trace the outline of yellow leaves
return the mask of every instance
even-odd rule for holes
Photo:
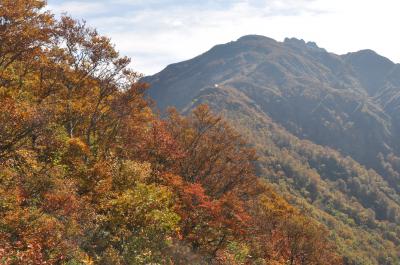
[[[277,195],[274,191],[270,191],[270,193],[261,195],[259,199],[265,211],[272,215],[277,217],[279,216],[284,217],[282,216],[289,215],[295,213],[295,209],[284,200],[281,196]]]
[[[151,165],[148,163],[144,163],[128,160],[116,161],[99,161],[94,165],[90,171],[89,176],[87,176],[87,181],[88,185],[93,185],[93,190],[92,191],[99,195],[99,198],[104,196],[107,197],[107,193],[120,192],[134,188],[139,183],[145,183],[149,180],[151,172]],[[93,184],[89,184],[90,181]]]
[[[116,188],[121,187],[132,187],[136,182],[140,182],[144,183],[150,178],[151,172],[151,164],[149,163],[140,163],[135,161],[127,160],[126,160],[121,163],[120,170],[119,174],[114,178],[114,183],[116,186]]]
[[[19,190],[14,188],[13,190],[6,190],[2,188],[0,188],[0,199],[1,197],[0,204],[0,219],[3,218],[3,217],[6,212],[14,210],[16,205],[19,205],[22,201]]]
[[[229,242],[228,246],[227,247],[228,253],[232,256],[233,256],[234,263],[238,265],[245,264],[246,261],[250,253],[250,249],[249,248],[246,244],[235,242]]]
[[[93,265],[95,264],[94,259],[89,256],[90,255],[85,255],[83,259],[82,260],[83,264],[88,265]]]
[[[88,146],[79,138],[72,138],[68,140],[68,154],[74,157],[82,156],[86,156],[90,154],[90,151]]]
[[[102,210],[105,214],[103,221],[103,230],[108,236],[108,240],[121,247],[126,249],[126,253],[123,254],[125,260],[131,260],[130,264],[140,264],[158,260],[162,257],[160,252],[168,247],[171,237],[176,236],[179,221],[179,217],[174,211],[174,202],[172,198],[172,194],[167,188],[153,184],[150,185],[138,182],[132,187],[127,187],[125,191],[109,193],[113,198],[103,201],[102,206]],[[119,253],[113,249],[108,248],[103,254],[102,260],[119,260]]]
[[[7,50],[0,50],[0,253],[7,248],[6,257],[17,257],[16,264],[59,264],[66,262],[73,264],[165,264],[171,253],[172,242],[182,240],[178,244],[190,246],[192,250],[206,253],[210,259],[222,252],[221,257],[226,264],[246,264],[248,256],[255,249],[262,249],[269,240],[281,248],[290,227],[295,233],[308,224],[285,201],[272,191],[259,186],[254,174],[255,153],[232,128],[218,116],[213,116],[207,106],[201,105],[187,119],[172,110],[167,121],[161,121],[152,112],[142,94],[148,85],[137,82],[139,75],[127,68],[130,59],[119,56],[107,38],[71,18],[63,17],[60,22],[53,21],[52,16],[41,11],[45,1],[35,0],[0,0],[0,17],[4,17],[4,31],[0,31],[0,38]],[[262,235],[254,247],[248,233],[252,228]],[[264,235],[273,221],[275,226],[269,237]],[[315,230],[310,229],[307,238],[301,238],[303,244]]]
[[[31,168],[31,172],[33,172],[39,170],[40,167],[36,159],[36,155],[32,150],[26,149],[21,149],[16,152],[16,156],[17,158],[22,160],[27,166]]]
[[[158,229],[173,229],[178,221],[178,217],[172,210],[173,204],[172,195],[166,188],[154,186],[154,184],[148,185],[139,182],[135,187],[126,191],[109,202],[108,206],[111,212],[110,217],[115,225],[118,224],[128,226],[137,224],[148,225],[156,225]]]
[[[114,248],[110,246],[102,253],[100,260],[98,264],[105,265],[111,264],[116,265],[120,265],[124,264],[122,259],[117,250]],[[94,264],[93,262],[92,264]]]

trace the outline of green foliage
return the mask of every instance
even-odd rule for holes
[[[179,112],[189,113],[199,105],[206,104],[214,111],[223,114],[225,119],[256,148],[259,159],[256,163],[257,175],[266,179],[293,205],[297,206],[303,213],[329,228],[329,238],[336,243],[347,264],[399,264],[400,242],[399,218],[400,208],[400,166],[399,141],[400,124],[398,88],[399,73],[397,64],[371,51],[361,51],[344,55],[336,55],[319,48],[314,44],[295,39],[286,39],[283,43],[263,36],[245,36],[235,41],[220,45],[197,57],[167,68],[155,75],[143,79],[152,85],[149,93],[162,111],[170,105],[176,106]]]
[[[222,117],[213,115],[207,106],[201,105],[185,118],[173,110],[164,121],[154,115],[143,95],[147,85],[138,82],[139,74],[128,69],[129,59],[119,56],[108,38],[102,36],[82,23],[64,15],[57,21],[50,13],[43,11],[46,3],[40,0],[5,0],[0,2],[0,161],[0,263],[5,264],[121,264],[286,264],[289,259],[295,264],[341,264],[336,248],[325,237],[326,233],[323,228],[292,207],[269,186],[257,178],[254,171],[256,153]]]
[[[149,185],[138,183],[135,187],[116,196],[106,203],[103,210],[106,212],[102,226],[106,227],[102,231],[109,233],[108,237],[111,242],[121,250],[124,259],[127,264],[145,264],[155,262],[160,262],[164,259],[163,252],[172,242],[170,238],[177,232],[178,228],[179,217],[173,210],[173,205],[172,194],[166,188],[158,187],[153,184]]]

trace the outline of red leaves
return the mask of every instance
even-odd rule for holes
[[[23,244],[21,241],[17,241],[13,246],[7,242],[10,242],[9,238],[2,238],[0,235],[0,240],[6,243],[3,245],[0,244],[0,259],[5,265],[14,264],[51,264],[43,257],[42,250],[43,249],[41,245],[35,242],[31,242],[27,244]]]
[[[64,262],[79,263],[125,263],[162,263],[172,242],[181,241],[177,245],[190,246],[190,252],[203,255],[208,259],[233,264],[233,259],[224,257],[241,256],[241,265],[248,257],[249,245],[254,253],[270,240],[284,243],[281,253],[289,253],[288,237],[303,245],[306,240],[320,240],[313,233],[303,234],[298,232],[301,225],[288,225],[280,216],[289,209],[268,193],[271,199],[264,212],[250,211],[251,202],[259,201],[258,194],[263,191],[254,174],[255,151],[219,116],[214,116],[206,105],[201,105],[186,118],[172,110],[167,120],[161,120],[153,114],[142,94],[147,85],[137,82],[139,75],[127,68],[130,60],[119,56],[108,39],[81,23],[67,17],[55,22],[49,14],[41,12],[44,2],[39,0],[0,0],[0,17],[5,18],[0,36],[6,49],[0,50],[0,196],[0,261],[9,264],[60,264]],[[254,236],[250,234],[252,227],[261,235],[255,243],[251,240]],[[275,220],[273,231],[269,234],[265,232]],[[256,257],[266,258],[264,252]],[[279,227],[278,221],[287,227]]]
[[[7,213],[1,222],[4,227],[5,224],[8,230],[12,230],[12,233],[0,232],[0,258],[4,258],[7,262],[6,264],[55,264],[63,260],[67,252],[72,253],[77,250],[75,246],[66,240],[67,235],[63,225],[57,220],[34,209],[25,209],[17,208],[12,212]]]
[[[193,113],[186,118],[180,116],[177,112],[172,110],[167,122],[168,130],[185,154],[185,157],[178,161],[176,174],[181,175],[187,182],[197,182],[202,184],[208,194],[216,198],[218,198],[229,192],[234,192],[244,194],[252,192],[253,186],[248,184],[256,182],[254,174],[253,162],[256,160],[255,151],[247,145],[239,135],[220,117],[214,116],[206,106],[200,105]]]
[[[162,177],[167,184],[173,190],[177,197],[177,202],[176,211],[181,217],[181,236],[183,240],[190,242],[193,246],[201,251],[212,253],[221,248],[227,243],[229,239],[240,237],[245,233],[248,222],[250,218],[244,209],[244,205],[242,201],[233,194],[227,194],[219,199],[214,199],[206,194],[205,190],[201,184],[197,183],[189,183],[185,181],[180,177],[175,175],[167,174]]]
[[[44,197],[43,209],[48,212],[55,213],[60,216],[66,217],[70,217],[72,215],[76,213],[79,208],[79,205],[77,200],[73,194],[69,193],[58,192],[56,193],[47,193]]]
[[[138,155],[142,160],[150,162],[154,171],[158,172],[168,172],[172,173],[177,171],[177,166],[179,165],[179,161],[185,157],[185,154],[182,149],[179,142],[176,141],[169,132],[165,121],[158,120],[154,120],[145,136],[141,150],[138,153]]]

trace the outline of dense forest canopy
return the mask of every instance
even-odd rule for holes
[[[215,116],[206,105],[200,105],[185,117],[172,109],[164,120],[152,112],[151,107],[143,95],[148,85],[138,81],[141,76],[129,68],[130,59],[120,56],[108,38],[101,35],[81,21],[65,16],[58,19],[45,9],[45,2],[41,0],[1,0],[0,5],[0,264],[282,264],[301,265],[320,264],[340,264],[342,260],[325,227],[307,216],[278,195],[270,185],[255,176],[256,153],[230,125],[219,116]]]

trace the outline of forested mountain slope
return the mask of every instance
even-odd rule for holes
[[[396,81],[396,71],[399,66],[371,51],[362,51],[341,56],[329,53],[314,44],[295,39],[287,39],[281,43],[262,36],[245,36],[234,42],[216,46],[206,53],[191,60],[169,66],[163,71],[149,79],[153,87],[149,94],[157,101],[159,107],[163,109],[167,106],[172,105],[182,108],[197,97],[205,89],[217,86],[232,87],[243,93],[257,105],[261,110],[298,137],[311,140],[316,143],[333,147],[365,164],[377,166],[376,157],[378,153],[386,154],[398,152],[396,102],[399,85]]]
[[[109,38],[102,36],[83,22],[64,15],[57,19],[47,10],[45,0],[0,0],[0,264],[9,265],[43,264],[66,265],[79,265],[200,264],[336,265],[343,263],[338,248],[330,240],[326,228],[291,205],[268,184],[255,176],[256,151],[223,119],[211,113],[207,106],[201,105],[184,117],[173,111],[163,120],[153,113],[144,95],[147,86],[139,80],[140,75],[129,68],[130,59],[119,55]]]
[[[214,111],[222,113],[257,149],[261,159],[257,164],[259,176],[266,178],[290,200],[316,219],[327,225],[349,264],[399,264],[400,238],[400,216],[399,177],[400,161],[398,157],[399,131],[397,95],[400,89],[398,65],[372,51],[366,50],[340,56],[321,49],[314,43],[306,43],[302,40],[290,39],[280,42],[261,36],[245,36],[234,42],[216,46],[209,51],[191,60],[171,65],[156,75],[142,79],[150,84],[149,96],[154,99],[160,109],[164,110],[169,106],[174,106],[184,113],[188,112],[200,103],[207,103]]]

